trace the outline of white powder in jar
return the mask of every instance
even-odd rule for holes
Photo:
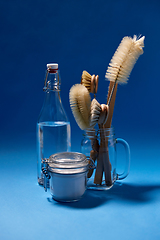
[[[78,200],[84,195],[86,189],[87,179],[87,172],[78,173],[72,174],[62,174],[51,172],[50,173],[51,178],[50,181],[50,191],[53,198],[58,201],[65,202],[77,201]]]

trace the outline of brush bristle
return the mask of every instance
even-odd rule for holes
[[[70,106],[75,119],[79,127],[83,130],[89,128],[90,124],[90,110],[91,100],[90,95],[86,87],[80,84],[76,84],[71,87],[69,95],[70,105]]]
[[[101,113],[101,106],[96,99],[93,99],[91,103],[91,108],[90,123],[90,127],[94,127],[98,122],[100,113]]]
[[[137,36],[132,37],[134,38],[128,37],[124,37],[121,42],[115,53],[112,58],[108,68],[106,72],[105,78],[110,81],[121,83],[127,83],[129,76],[134,66],[134,65],[141,54],[143,54],[144,40],[145,37],[144,36],[138,39]]]
[[[90,93],[91,91],[91,77],[92,77],[88,72],[84,70],[82,73],[81,82],[81,84],[85,86],[88,90]]]

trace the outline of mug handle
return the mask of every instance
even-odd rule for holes
[[[117,138],[116,140],[116,144],[120,144],[119,143],[123,145],[125,149],[126,158],[126,162],[124,172],[120,174],[117,173],[117,180],[121,180],[127,177],[129,173],[130,167],[130,149],[129,145],[125,140],[121,138]]]

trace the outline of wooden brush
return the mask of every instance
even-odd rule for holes
[[[107,120],[109,109],[108,105],[102,104],[100,105],[98,101],[94,98],[91,103],[90,121],[90,127],[94,128],[93,127],[98,123],[99,124],[105,124],[105,123]]]
[[[90,110],[91,100],[89,92],[86,87],[81,84],[76,84],[72,86],[69,93],[70,106],[74,117],[80,129],[84,130],[90,127]]]
[[[105,131],[106,125],[108,129],[109,128],[111,127],[111,122],[113,114],[114,107],[117,89],[118,83],[117,83],[114,89],[110,103],[109,110],[106,123],[99,125],[100,135],[100,140],[99,153],[97,161],[97,166],[95,174],[94,183],[96,184],[100,184],[102,183],[103,173],[104,171],[105,177],[105,182],[108,187],[111,186],[112,183],[111,178],[111,164],[109,159],[108,144],[108,139],[109,135],[108,132]],[[108,97],[110,96],[112,89],[114,85],[114,82],[110,82],[108,93]],[[107,132],[107,137],[106,135]]]
[[[98,76],[93,75],[91,76],[88,72],[84,70],[82,73],[81,82],[81,84],[85,86],[88,90],[90,93],[94,93],[94,98],[91,103],[90,121],[90,127],[93,129],[97,122],[98,123],[104,121],[106,121],[106,118],[108,109],[104,104],[102,105],[101,106],[95,98],[95,94],[97,93],[98,87],[99,76],[97,75]]]
[[[85,86],[88,90],[89,92],[94,94],[94,98],[96,93],[97,93],[98,87],[99,76],[97,75],[98,76],[93,75],[91,76],[88,72],[84,70],[82,73],[81,82],[81,84]]]
[[[102,124],[102,127],[105,122],[106,122],[108,115],[109,108],[108,105],[102,104],[100,105],[96,99],[94,98],[91,103],[90,122],[90,128],[92,128],[93,129],[96,124],[99,123],[99,129]],[[90,92],[94,93],[94,97],[95,97],[95,93],[97,93],[98,83],[98,75],[96,79],[94,74],[91,76],[88,72],[84,71],[83,72],[81,80],[81,84],[83,84],[88,90]],[[94,132],[92,131],[88,135],[91,141],[92,147],[92,149],[90,153],[90,158],[95,162],[98,157],[99,151],[99,147],[98,140],[92,136],[90,138],[90,134]],[[101,171],[103,174],[103,163],[102,154],[99,155],[101,156],[100,160],[97,160],[96,180],[96,184],[100,184],[102,180],[102,176]],[[93,172],[93,170],[89,170],[88,173],[87,177],[89,178],[92,176]],[[104,141],[101,141],[101,150],[104,142]],[[101,139],[102,137],[102,130],[100,133]],[[94,142],[93,144],[93,139],[95,139]],[[100,177],[98,180],[98,176]]]
[[[90,152],[90,158],[95,162],[98,156],[99,150],[99,143],[96,135],[95,134],[95,129],[93,132],[93,128],[89,134],[89,137],[91,142],[92,150]],[[87,175],[88,179],[89,178],[92,176],[94,169],[89,169]],[[90,160],[89,163],[91,163]]]
[[[89,131],[90,125],[90,110],[91,100],[89,92],[86,87],[81,84],[76,84],[71,87],[69,94],[70,106],[75,119],[80,129],[84,130],[88,129],[88,130],[91,134],[91,139],[90,137],[92,147],[92,151],[90,153],[90,158],[95,162],[96,159],[98,155],[99,146],[98,141],[95,135],[95,130],[93,131],[94,130]],[[89,178],[91,177],[93,173],[93,169],[89,169],[87,176]],[[91,163],[90,160],[89,163]]]
[[[96,123],[94,125],[95,119],[95,115],[91,110],[90,114],[90,129],[92,130],[86,131],[86,133],[90,139],[91,143],[92,149],[90,153],[90,158],[95,162],[98,156],[99,148],[99,144],[97,139],[95,135],[95,130],[93,129]],[[87,88],[89,92],[94,94],[94,98],[92,101],[91,105],[91,109],[92,109],[92,106],[94,101],[96,97],[97,89],[98,91],[98,86],[99,76],[97,75],[98,76],[93,75],[91,76],[87,71],[83,71],[82,74],[81,80],[81,84],[83,85]],[[89,178],[91,177],[93,173],[93,169],[89,169],[87,176]],[[94,110],[98,111],[98,107]],[[100,106],[100,110],[101,112],[101,108]]]
[[[112,120],[115,102],[118,83],[127,83],[130,74],[134,66],[134,65],[141,54],[143,54],[144,40],[145,37],[137,38],[137,36],[132,37],[134,38],[128,37],[124,37],[112,58],[106,73],[105,77],[110,81],[107,102],[108,107],[109,105],[109,114],[106,123],[104,124],[104,128],[110,128]],[[111,174],[109,174],[110,168],[111,170],[111,165],[109,160],[108,147],[108,142],[107,138],[108,137],[104,138],[105,131],[101,125],[101,142],[99,150],[99,161],[103,162],[104,171],[105,175],[105,181],[108,186],[111,184]],[[101,168],[99,171],[97,169],[98,174],[96,175],[95,173],[95,178],[94,182],[99,184],[99,179],[102,179],[103,174],[103,170],[101,166]]]
[[[99,76],[92,75],[92,77],[87,71],[83,71],[81,79],[81,84],[77,84],[71,87],[69,95],[71,109],[75,119],[79,127],[83,130],[84,130],[90,127],[90,111],[91,99],[89,93],[94,93],[94,96],[97,92],[98,86],[98,82]]]
[[[109,94],[108,93],[107,105],[105,108],[106,117],[104,122],[99,122],[99,124],[105,124],[106,121],[108,116],[110,103],[113,95],[113,93],[117,83],[126,84],[128,80],[130,74],[134,66],[134,65],[138,58],[143,52],[144,40],[144,36],[139,39],[135,36],[134,35],[133,39],[130,37],[124,37],[122,40],[113,57],[106,72],[105,78],[107,78],[110,82],[114,82],[114,84],[110,83]],[[102,110],[99,105],[97,101],[92,101],[91,106],[91,126],[95,126],[98,121]],[[113,104],[114,101],[112,101],[112,107],[110,107],[111,111],[110,116],[109,120],[112,118],[113,110],[114,107]]]
[[[106,80],[109,80],[110,82],[107,101],[107,105],[110,105],[110,111],[108,119],[106,123],[104,124],[105,128],[107,128],[111,127],[111,123],[113,114],[115,99],[116,98],[117,86],[118,83],[122,84],[126,84],[129,78],[131,72],[137,60],[141,54],[143,54],[144,41],[145,37],[138,38],[135,34],[133,38],[129,37],[124,37],[121,42],[113,56],[110,62],[105,76]],[[112,99],[113,96],[113,100]]]
[[[129,78],[131,72],[137,60],[142,53],[143,55],[144,40],[144,36],[138,39],[136,35],[135,37],[135,34],[133,38],[129,37],[124,37],[112,58],[109,64],[108,68],[106,72],[105,78],[109,80],[110,82],[114,82],[112,89],[108,98],[107,105],[109,105],[114,91],[114,89],[117,83],[126,84]]]

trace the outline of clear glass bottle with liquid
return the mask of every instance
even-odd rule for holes
[[[71,150],[71,134],[70,123],[63,107],[60,95],[60,87],[61,83],[60,74],[58,68],[58,64],[47,64],[47,69],[44,87],[43,89],[45,92],[45,98],[44,103],[39,116],[37,124],[37,144],[38,158],[37,163],[38,179],[38,183],[43,186],[44,182],[44,175],[42,171],[43,164],[43,160],[49,158],[52,154],[62,152],[67,152]]]

